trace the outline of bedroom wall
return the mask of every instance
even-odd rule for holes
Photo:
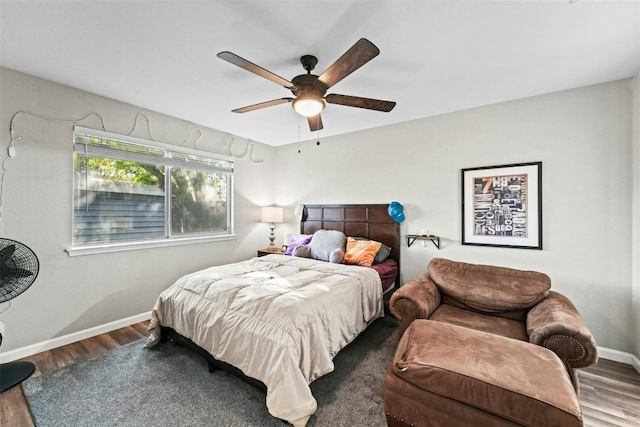
[[[151,311],[157,295],[181,275],[216,263],[226,263],[254,256],[257,248],[265,247],[269,230],[260,222],[260,205],[273,203],[273,186],[274,148],[260,144],[255,145],[253,159],[263,163],[253,163],[248,157],[235,159],[235,222],[236,240],[75,257],[70,257],[63,251],[71,245],[72,169],[72,124],[41,119],[28,114],[19,114],[15,121],[15,136],[22,136],[15,144],[16,157],[7,160],[2,199],[2,236],[23,242],[34,250],[41,263],[40,275],[29,289],[11,301],[12,305],[0,318],[4,322],[6,331],[2,347],[3,352],[40,343]],[[195,127],[204,133],[197,145],[203,150],[228,155],[228,134],[13,71],[0,68],[0,86],[2,90],[0,109],[0,159],[5,159],[10,138],[9,125],[12,115],[24,110],[59,119],[77,119],[96,111],[104,120],[105,127],[111,132],[127,134],[132,128],[136,114],[141,113],[149,118],[152,138],[161,142],[179,144],[185,140],[190,129]],[[134,136],[148,137],[146,122],[139,119]],[[94,115],[81,123],[82,127],[99,128],[100,122]],[[244,153],[245,141],[239,137],[233,148],[234,153]],[[196,135],[192,134],[186,145],[195,141]]]
[[[422,229],[441,236],[441,250],[428,243],[423,247],[419,242],[408,248],[402,243],[402,280],[407,281],[425,270],[431,258],[436,257],[544,271],[551,276],[554,289],[566,294],[577,306],[594,334],[599,346],[630,354],[634,351],[634,334],[632,310],[632,242],[630,230],[632,225],[632,79],[539,96],[330,138],[322,138],[318,147],[315,140],[299,144],[290,145],[277,148],[276,169],[295,179],[279,179],[276,183],[276,203],[289,206],[290,230],[297,230],[292,211],[297,203],[383,203],[395,200],[404,204],[407,220],[401,224],[401,234],[420,233]],[[526,162],[543,161],[543,251],[532,250],[461,246],[461,219],[460,169],[465,168]],[[331,126],[328,116],[324,126]]]

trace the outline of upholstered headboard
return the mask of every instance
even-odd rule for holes
[[[346,236],[363,237],[381,242],[392,248],[391,257],[400,265],[400,226],[388,214],[388,204],[341,204],[313,205],[305,205],[300,225],[300,233],[305,234],[312,234],[316,231],[321,229],[342,231]]]

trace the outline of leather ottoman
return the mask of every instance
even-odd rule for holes
[[[414,320],[400,339],[394,358],[385,378],[384,397],[385,410],[388,426],[401,426],[558,426],[567,427],[583,425],[579,401],[566,369],[555,353],[541,346],[463,327],[430,320]]]

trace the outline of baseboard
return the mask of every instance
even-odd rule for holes
[[[633,354],[616,350],[603,347],[598,347],[598,353],[600,358],[614,361],[622,363],[632,365],[640,374],[640,359]]]
[[[640,360],[638,357],[634,356],[632,358],[632,365],[640,374]]]
[[[42,352],[46,351],[105,333],[127,326],[147,320],[151,318],[151,312],[146,312],[141,314],[122,319],[59,337],[24,347],[0,353],[0,363],[5,363],[27,357]]]

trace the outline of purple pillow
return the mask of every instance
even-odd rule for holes
[[[307,245],[312,239],[313,235],[293,234],[291,238],[289,245],[286,250],[285,255],[291,255],[296,246]]]

